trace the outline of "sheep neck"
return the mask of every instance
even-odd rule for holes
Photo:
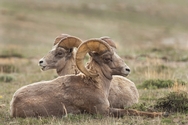
[[[58,66],[56,69],[57,74],[60,76],[62,76],[70,74],[78,74],[79,72],[79,71],[76,66],[74,58],[74,55],[73,55],[68,59],[66,60],[66,64],[62,67],[63,66]]]
[[[100,65],[93,61],[91,61],[88,66],[87,66],[90,72],[93,72],[98,73],[99,76],[94,79],[96,81],[97,85],[95,85],[99,88],[103,88],[101,89],[104,90],[104,93],[107,98],[108,98],[109,92],[110,87],[111,79],[109,79],[106,77],[105,76],[103,73]]]

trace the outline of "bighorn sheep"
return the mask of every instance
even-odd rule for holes
[[[132,110],[118,109],[109,107],[108,94],[109,96],[109,89],[112,78],[112,75],[118,75],[127,76],[130,70],[128,66],[124,62],[111,48],[107,43],[102,40],[98,39],[90,39],[81,44],[78,49],[76,55],[76,64],[78,68],[82,73],[75,75],[68,75],[62,76],[50,81],[44,81],[35,83],[22,87],[15,92],[11,101],[10,112],[11,110],[11,116],[16,117],[26,117],[49,116],[61,116],[71,113],[75,114],[84,112],[94,114],[111,115],[119,117],[128,114],[135,114],[153,116],[161,116],[163,113],[151,113],[139,112]],[[88,64],[87,69],[84,65],[83,60],[85,56],[88,52],[92,52],[92,58]]]
[[[74,47],[78,48],[78,47],[82,42],[82,40],[74,36],[71,36],[67,34],[62,34],[58,36],[57,36],[54,42],[54,45],[51,51],[43,58],[39,60],[39,65],[43,71],[51,69],[56,69],[57,74],[60,76],[66,75],[69,74],[77,74],[79,71],[76,66],[75,61],[75,52]]]
[[[54,46],[50,52],[45,56],[41,59],[39,61],[39,65],[43,71],[50,69],[55,69],[59,76],[62,76],[66,74],[74,74],[79,72],[79,71],[75,65],[74,57],[75,53],[73,50],[74,47],[78,47],[79,44],[81,44],[81,40],[79,38],[71,36],[67,34],[62,34],[58,36],[57,36],[54,43]],[[138,100],[139,96],[138,91],[134,83],[128,79],[124,77],[120,76],[113,76],[108,99],[110,103],[110,106],[116,108],[122,108],[130,106],[134,104],[134,103],[138,103]],[[114,42],[108,37],[101,37],[100,39],[105,41],[114,48],[116,48],[116,46]],[[69,45],[69,46],[66,45],[70,44]],[[76,42],[77,44],[74,43]]]

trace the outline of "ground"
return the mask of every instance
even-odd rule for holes
[[[183,81],[186,83],[184,88],[187,92],[188,84],[188,34],[187,36],[188,28],[188,10],[187,6],[188,2],[185,0],[144,0],[140,1],[132,0],[120,1],[104,0],[86,1],[88,0],[74,1],[63,1],[57,0],[56,2],[49,0],[45,1],[39,0],[28,1],[22,0],[16,0],[12,1],[0,0],[0,88],[0,124],[20,124],[24,125],[45,124],[66,124],[70,125],[75,124],[81,124],[85,125],[92,124],[132,124],[140,125],[144,124],[153,125],[159,124],[166,125],[177,124],[184,125],[188,124],[188,114],[178,112],[172,113],[166,118],[149,118],[137,116],[126,116],[120,119],[108,117],[85,115],[70,115],[65,118],[29,118],[25,119],[17,118],[11,118],[9,114],[9,106],[12,96],[17,89],[23,86],[34,82],[53,79],[58,76],[54,70],[42,72],[37,64],[39,59],[43,57],[52,47],[55,37],[62,33],[70,34],[78,37],[84,40],[97,37],[108,36],[112,38],[117,43],[117,53],[124,59],[126,64],[131,68],[131,74],[127,77],[134,82],[137,87],[143,84],[147,80],[154,80],[158,79],[165,80]],[[147,111],[159,98],[167,96],[171,92],[175,90],[171,87],[165,88],[138,88],[140,96],[139,105],[142,105]]]

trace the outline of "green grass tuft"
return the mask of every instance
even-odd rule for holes
[[[0,81],[3,82],[8,82],[6,83],[11,82],[15,79],[14,78],[12,75],[6,75],[8,74],[4,75],[0,75]]]
[[[146,103],[138,103],[133,105],[132,104],[131,108],[141,111],[147,111],[149,107]]]
[[[155,79],[152,79],[144,81],[142,85],[138,86],[138,88],[154,89],[167,88],[172,87],[174,85],[175,81],[173,80],[169,80]],[[178,80],[177,79],[177,83],[183,85],[187,84],[183,81],[179,80]]]

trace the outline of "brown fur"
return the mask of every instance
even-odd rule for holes
[[[105,76],[120,75],[128,75],[127,69],[128,68],[123,61],[118,55],[110,53],[109,55],[107,54],[99,55],[97,54],[92,56],[91,60],[88,65],[89,70],[98,74],[98,76],[94,79],[81,74],[75,75],[68,75],[60,77],[50,81],[45,81],[31,84],[23,87],[17,90],[13,96],[10,107],[11,115],[13,117],[26,117],[49,116],[55,116],[60,117],[65,115],[68,113],[72,113],[74,114],[86,112],[86,113],[95,114],[108,115],[118,117],[123,116],[128,114],[133,115],[146,115],[151,117],[158,116],[162,116],[162,113],[156,113],[140,112],[132,110],[127,110],[121,109],[111,108],[108,100],[109,90],[112,79]],[[109,67],[105,70],[101,67]],[[106,58],[110,58],[110,60],[106,60]]]
[[[134,103],[138,103],[138,100],[139,96],[138,91],[134,83],[128,79],[124,77],[120,76],[113,76],[113,79],[112,79],[110,88],[108,100],[109,100],[111,107],[117,108],[121,108],[128,107],[134,104]]]
[[[134,83],[125,77],[119,76],[113,76],[113,78],[111,82],[109,97],[108,99],[110,103],[110,106],[116,108],[121,108],[128,107],[136,103],[138,103],[139,95],[138,91]],[[50,70],[51,69],[55,69],[59,76],[62,76],[68,74],[78,74],[79,72],[79,71],[75,65],[74,57],[75,53],[75,51],[70,52],[65,54],[70,55],[68,59],[64,58],[68,56],[65,55],[64,57],[60,58],[55,57],[55,55],[54,51],[61,51],[63,50],[52,49],[46,56],[41,59],[42,60],[43,60],[48,63],[47,64]]]
[[[47,81],[40,82],[31,84],[23,87],[16,91],[11,102],[11,116],[16,117],[26,117],[47,116],[62,116],[67,114],[65,113],[71,113],[75,114],[84,112],[94,114],[98,113],[104,115],[108,115],[110,111],[109,108],[109,103],[108,99],[110,83],[111,80],[106,78],[103,74],[99,65],[94,62],[96,61],[91,61],[90,63],[91,71],[92,69],[96,72],[98,72],[99,76],[93,80],[81,74],[77,75],[68,75],[56,78],[55,80]],[[127,65],[122,64],[122,68]]]
[[[106,115],[110,115],[118,117],[123,116],[128,114],[139,115],[145,114],[145,112],[141,114],[137,113],[137,111],[109,108],[109,102],[107,98],[108,94],[108,89],[106,88],[110,86],[110,80],[105,78],[101,72],[99,76],[94,80],[89,81],[89,83],[82,82],[87,78],[81,74],[75,76],[73,75],[62,76],[50,81],[45,81],[31,84],[23,87],[16,91],[11,102],[11,116],[16,117],[29,117],[46,116],[44,117],[53,116],[61,117],[69,113],[77,114],[82,113],[99,114]],[[154,116],[151,113],[147,116]],[[104,84],[97,84],[102,82]],[[160,113],[155,116],[161,115]]]
[[[62,116],[67,114],[65,113],[71,113],[75,114],[83,112],[94,113],[96,113],[94,105],[95,106],[96,106],[102,103],[108,106],[109,105],[107,100],[102,100],[98,97],[102,95],[104,96],[104,94],[101,90],[101,89],[96,88],[95,85],[91,84],[86,84],[83,82],[83,78],[84,79],[82,75],[76,75],[78,76],[71,75],[73,76],[67,76],[59,77],[54,80],[50,81],[45,81],[36,83],[23,87],[16,91],[11,102],[11,116],[16,117],[26,117],[47,116],[57,116],[61,117]]]

